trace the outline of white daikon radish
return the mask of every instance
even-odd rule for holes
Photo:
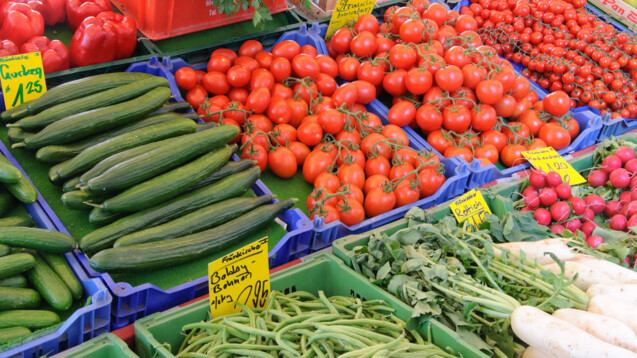
[[[619,320],[628,326],[637,334],[637,306],[631,305],[622,301],[606,295],[598,295],[591,298],[588,305],[588,311],[590,312],[599,314]]]
[[[613,279],[604,283],[616,282],[617,283],[637,283],[637,272],[623,267],[617,264],[587,255],[580,255],[574,260],[580,263],[586,265],[607,276]]]
[[[616,319],[598,314],[575,309],[560,309],[553,313],[554,317],[561,319],[594,336],[610,344],[630,350],[637,353],[637,336],[629,326]]]
[[[537,308],[529,306],[521,306],[514,311],[511,317],[512,328],[517,337],[529,345],[561,358],[637,358],[637,354],[627,350],[607,343],[579,329],[571,324],[552,316]]]
[[[525,350],[522,355],[521,358],[558,358],[558,357],[534,347],[528,346]]]
[[[626,303],[637,306],[637,284],[594,284],[587,289],[586,294],[590,297],[598,295],[605,295],[610,296]]]
[[[564,261],[565,271],[564,275],[568,278],[572,279],[577,273],[577,277],[574,283],[575,286],[583,290],[585,290],[592,285],[598,283],[606,283],[612,281],[609,277],[602,273],[588,266],[576,261]],[[542,265],[547,269],[557,274],[561,274],[561,269],[557,263]]]
[[[513,242],[497,244],[494,250],[497,255],[501,254],[497,247],[505,248],[515,255],[520,255],[520,252],[524,252],[528,260],[535,261],[540,265],[554,263],[555,262],[550,255],[544,253],[552,253],[559,259],[563,261],[574,259],[577,255],[567,246],[568,239],[546,239],[534,242]]]

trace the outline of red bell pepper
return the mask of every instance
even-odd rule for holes
[[[136,39],[137,30],[135,21],[131,17],[107,11],[108,12],[103,12],[97,15],[97,18],[107,21],[114,25],[117,30],[117,43],[115,57],[116,60],[130,57],[134,51],[137,43],[137,37]]]
[[[0,27],[9,10],[8,9],[12,4],[17,3],[21,3],[29,5],[29,7],[43,15],[45,10],[45,4],[40,0],[13,0],[9,1],[1,2],[0,9]]]
[[[29,39],[35,36],[42,36],[44,31],[44,23],[42,15],[38,12],[34,10],[27,4],[15,3],[8,6],[6,10],[5,15],[0,31],[0,38],[11,40],[16,46],[20,46]]]
[[[75,67],[84,66],[113,61],[115,58],[117,43],[117,30],[114,24],[106,20],[95,17],[87,17],[76,30],[69,46],[70,59],[71,65]]]
[[[0,57],[10,56],[14,55],[19,54],[19,52],[18,48],[12,41],[8,40],[1,40],[0,43]]]
[[[65,0],[10,0],[0,5],[3,15],[10,4],[14,3],[21,3],[29,5],[34,10],[39,12],[43,16],[45,25],[56,25],[54,24],[65,22],[66,18],[66,11]],[[2,20],[0,18],[0,25]]]
[[[69,23],[72,29],[74,30],[78,28],[84,19],[91,16],[95,16],[102,12],[112,10],[111,5],[109,0],[67,0],[66,5],[66,11]]]
[[[30,39],[21,46],[21,53],[40,52],[43,64],[44,73],[50,73],[65,70],[69,68],[69,54],[67,48],[61,41],[57,40],[50,41],[46,36],[38,36]]]

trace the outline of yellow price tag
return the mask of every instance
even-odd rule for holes
[[[5,109],[11,109],[23,103],[37,98],[47,91],[44,75],[42,60],[40,52],[30,53],[4,57],[0,57],[0,78],[5,105]]]
[[[235,303],[239,303],[251,308],[261,308],[265,307],[270,291],[268,252],[268,238],[266,237],[245,246],[213,262],[209,263],[208,267],[210,306],[213,317],[217,317],[240,312],[241,308]]]
[[[376,0],[339,0],[333,12],[326,35],[326,39],[330,38],[336,31],[346,26],[348,23],[357,21],[360,16],[362,15],[371,13],[375,4]]]
[[[476,230],[479,225],[487,214],[492,214],[480,191],[473,189],[461,197],[450,204],[451,210],[459,223],[469,220],[472,225],[470,228]]]
[[[570,183],[570,185],[578,185],[586,182],[586,179],[581,176],[572,166],[551,147],[547,147],[530,151],[522,152],[523,156],[537,169],[543,170],[547,173],[552,172],[556,172],[560,174],[564,182]]]

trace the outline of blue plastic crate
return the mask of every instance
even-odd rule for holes
[[[22,344],[0,353],[0,357],[15,358],[33,358],[57,353],[80,344],[102,334],[110,332],[111,307],[112,297],[105,286],[98,278],[89,278],[72,252],[64,255],[83,286],[85,294],[82,300],[91,297],[90,305],[80,308],[69,317],[56,331]],[[57,228],[47,215],[45,210],[39,203],[43,201],[40,195],[37,203],[24,205],[38,227],[51,230],[57,230]],[[0,152],[28,178],[26,174],[4,144],[0,141]]]

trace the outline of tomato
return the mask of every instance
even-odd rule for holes
[[[507,140],[506,135],[499,131],[493,130],[488,130],[490,131],[484,132],[480,135],[480,140],[485,144],[491,144],[495,146],[500,153],[507,144]]]
[[[366,161],[365,157],[362,151],[358,149],[345,148],[341,148],[340,153],[337,158],[336,163],[339,167],[343,164],[354,164],[360,166],[364,170],[365,165]]]
[[[359,132],[355,130],[344,129],[344,130],[338,133],[335,138],[337,141],[341,141],[346,142],[343,144],[347,144],[347,141],[351,142],[352,144],[359,145],[361,141],[361,137]]]
[[[333,162],[333,158],[329,153],[319,150],[315,150],[310,153],[307,157],[303,166],[303,175],[306,181],[313,185],[318,175],[326,171],[331,166]]]
[[[404,130],[397,126],[392,124],[383,126],[382,135],[389,139],[389,141],[398,144],[402,146],[409,146],[409,140],[407,135]]]
[[[420,199],[420,191],[416,188],[412,188],[410,181],[406,180],[399,183],[396,189],[393,191],[396,197],[396,207],[399,207],[413,203]]]
[[[270,100],[270,91],[266,88],[260,87],[255,89],[249,94],[245,104],[247,109],[256,113],[263,113],[268,107]]]
[[[571,139],[570,135],[568,131],[557,124],[549,123],[542,127],[539,133],[539,138],[543,140],[547,145],[552,147],[556,150],[560,150],[567,147],[570,143]]]
[[[251,76],[251,72],[247,68],[243,66],[239,66],[235,65],[236,66],[231,67],[226,74],[227,80],[230,85],[234,87],[244,87],[248,85],[250,81]]]
[[[211,55],[212,56],[220,55],[225,57],[233,63],[236,59],[238,57],[237,53],[230,49],[224,48],[221,48],[214,50]]]
[[[279,83],[283,82],[286,78],[290,77],[292,73],[292,66],[289,60],[283,57],[276,57],[272,62],[270,66],[270,70],[273,76],[275,81]]]
[[[365,175],[363,169],[359,165],[355,164],[345,164],[341,166],[340,165],[337,175],[343,184],[347,183],[362,189],[365,183]]]
[[[364,221],[365,217],[365,212],[362,204],[357,201],[352,200],[347,202],[339,201],[337,205],[337,209],[339,216],[339,220],[344,224],[348,226],[352,226]]]
[[[476,131],[485,132],[491,130],[495,125],[497,121],[497,115],[496,111],[492,106],[484,104],[480,104],[471,111],[471,127]]]
[[[444,5],[437,3],[433,3],[422,13],[422,17],[429,19],[435,22],[439,26],[443,25],[447,19],[447,9]]]
[[[279,124],[283,123],[287,123],[291,120],[292,116],[292,111],[290,107],[284,98],[278,97],[273,97],[270,101],[266,113],[269,119],[273,122]]]
[[[314,146],[320,143],[323,138],[323,132],[321,126],[318,122],[312,121],[302,123],[297,130],[297,134],[299,141],[308,146]]]
[[[266,117],[262,115],[258,114],[255,114],[248,117],[245,122],[250,124],[263,132],[268,132],[272,131],[273,127],[272,122]]]
[[[248,159],[252,160],[256,162],[254,165],[259,167],[263,173],[266,169],[268,164],[268,155],[267,151],[263,146],[256,144],[250,142],[243,150],[241,156],[242,159]]]
[[[264,52],[262,51],[255,56],[255,59],[258,63],[261,68],[265,69],[269,69],[274,58],[274,56],[269,52]]]
[[[391,157],[391,152],[389,146],[384,142],[387,138],[381,134],[377,133],[372,133],[367,136],[361,141],[361,149],[364,154],[368,157],[380,155],[388,159]]]
[[[502,98],[503,92],[503,86],[501,82],[496,80],[485,80],[480,82],[476,88],[476,94],[478,98],[482,103],[492,105],[498,102]]]
[[[455,26],[456,31],[460,32],[467,31],[476,31],[478,26],[477,22],[476,21],[473,16],[467,15],[460,15],[456,21]]]
[[[205,71],[197,70],[195,71],[196,75],[196,78],[197,84],[202,84],[203,76],[204,76],[206,72]]]
[[[399,29],[400,38],[403,42],[408,43],[420,43],[423,39],[423,35],[425,31],[425,23],[421,19],[417,19],[409,19],[402,24]]]
[[[194,69],[187,67],[182,67],[175,72],[175,79],[179,88],[183,89],[188,90],[192,89],[197,83],[197,75]]]
[[[252,72],[250,83],[250,89],[254,90],[259,87],[264,87],[270,90],[273,88],[275,82],[273,74],[268,70],[260,68]]]
[[[344,104],[346,108],[352,108],[356,102],[358,98],[358,87],[353,83],[347,83],[336,89],[332,96],[332,99],[336,107],[340,107]]]
[[[205,74],[202,80],[202,83],[204,87],[208,92],[213,94],[218,95],[226,94],[230,89],[230,85],[225,74],[219,72],[213,71]]]
[[[322,172],[324,173],[319,174],[316,179],[314,183],[315,188],[320,188],[324,189],[330,193],[337,193],[338,189],[341,184],[339,178],[334,174],[326,172]]]
[[[320,66],[318,62],[312,57],[306,54],[299,54],[292,59],[292,68],[297,77],[300,78],[311,77],[309,78],[315,79],[320,72]]]
[[[420,95],[425,93],[432,87],[433,81],[433,76],[429,71],[418,68],[410,69],[404,77],[404,83],[407,90],[413,94]]]
[[[374,34],[378,33],[379,23],[377,18],[370,14],[364,14],[359,17],[354,26],[354,30],[359,33],[363,31],[368,31]]]
[[[500,157],[503,163],[508,167],[510,167],[525,163],[527,161],[521,153],[527,150],[524,145],[515,144],[505,145],[500,154]]]
[[[406,177],[405,180],[411,180],[416,178],[415,168],[409,163],[405,163],[397,165],[392,167],[389,174],[389,178],[393,180],[394,179],[402,178]]]
[[[350,44],[350,51],[356,56],[360,58],[367,58],[372,56],[376,53],[378,44],[377,43],[375,34],[368,31],[362,31],[355,36],[352,40]]]
[[[471,149],[466,147],[458,147],[450,146],[445,150],[443,154],[446,158],[450,158],[458,156],[462,157],[468,163],[470,163],[473,159],[473,153]]]
[[[360,80],[367,81],[371,83],[375,86],[379,86],[383,81],[385,71],[381,64],[374,65],[369,61],[365,61],[358,67],[356,77]]]
[[[450,109],[444,108],[442,112],[443,122],[443,127],[448,130],[455,131],[453,132],[461,133],[467,130],[472,123],[472,116],[470,110],[466,107],[454,107]]]
[[[515,84],[516,78],[515,72],[512,70],[502,70],[504,71],[497,72],[494,79],[502,84],[503,88],[503,93],[507,93],[512,90]]]
[[[301,167],[303,166],[306,159],[310,152],[310,150],[308,146],[300,142],[291,142],[289,145],[290,150],[292,151],[296,159],[297,164],[300,168]]]
[[[463,85],[471,89],[476,89],[477,85],[486,78],[487,71],[483,68],[481,68],[473,64],[467,64],[462,67],[463,79]]]
[[[323,205],[322,212],[320,212],[317,210],[313,210],[309,219],[314,220],[319,217],[323,217],[323,223],[326,224],[339,220],[339,214],[337,210],[334,206],[328,205]]]
[[[248,91],[244,88],[231,88],[227,95],[228,96],[230,100],[238,102],[242,104],[245,104],[247,100],[248,95]]]
[[[303,119],[307,116],[308,111],[308,107],[307,103],[301,100],[296,100],[292,98],[286,98],[286,101],[292,112],[292,116],[290,120],[289,124],[297,128],[301,123]]]
[[[390,62],[395,68],[404,70],[408,69],[416,63],[418,56],[416,51],[413,46],[407,45],[397,45],[392,47],[388,53],[388,57]]]
[[[207,72],[215,72],[226,73],[228,69],[232,66],[232,62],[227,57],[220,55],[212,55],[207,65]]]
[[[501,99],[496,103],[493,106],[498,116],[506,118],[512,116],[515,111],[515,107],[517,102],[513,96],[509,95],[503,95]]]
[[[512,89],[512,93],[511,94],[515,99],[519,101],[527,96],[530,90],[530,85],[529,81],[521,76],[516,79]]]
[[[364,169],[366,177],[370,177],[376,175],[380,175],[388,177],[391,169],[391,165],[389,159],[385,157],[381,156],[376,156],[378,157],[367,159]]]
[[[337,88],[338,86],[334,78],[328,75],[323,73],[319,73],[316,78],[315,83],[319,92],[324,96],[331,96]]]
[[[518,121],[526,126],[529,130],[530,134],[536,136],[539,134],[540,130],[546,123],[540,119],[537,110],[528,110],[520,115]]]
[[[394,160],[398,162],[399,163],[408,163],[415,167],[419,163],[417,159],[418,157],[418,153],[412,149],[410,148],[400,148],[395,152],[394,159]]]
[[[389,184],[389,178],[383,175],[371,175],[373,176],[368,176],[366,180],[363,188],[363,192],[368,195],[371,190],[384,186],[383,185]]]
[[[410,125],[415,118],[416,114],[416,107],[412,102],[408,101],[403,101],[394,105],[389,109],[388,116],[388,121],[392,124],[402,127]]]
[[[280,42],[273,46],[271,52],[274,57],[284,57],[291,61],[295,56],[300,54],[301,49],[300,45],[296,42],[291,40],[285,40]]]
[[[334,135],[338,133],[343,129],[344,123],[344,114],[335,109],[322,110],[322,111],[318,113],[318,122],[323,130],[324,133],[328,133]]]
[[[561,91],[558,91],[547,94],[542,101],[542,102],[546,111],[552,115],[556,117],[560,117],[568,113],[570,106],[570,99],[567,93]]]
[[[571,138],[572,139],[577,137],[580,129],[579,124],[575,119],[571,117],[571,118],[566,121],[566,128]]]
[[[529,128],[523,123],[517,123],[513,122],[509,124],[512,128],[506,127],[502,127],[502,133],[506,135],[508,142],[518,144],[525,144],[524,139],[530,139],[531,137]]]
[[[241,45],[239,49],[238,54],[240,56],[246,56],[254,58],[259,52],[263,51],[263,47],[260,42],[250,39],[252,40],[248,40]]]
[[[231,119],[235,120],[238,124],[243,124],[248,115],[246,112],[246,107],[242,104],[236,101],[231,101],[228,105],[226,109],[233,108],[237,110],[230,110],[223,113],[223,117],[227,119]]]
[[[363,191],[359,188],[355,186],[348,184],[342,184],[338,189],[339,192],[342,192],[349,191],[349,193],[342,196],[339,196],[339,201],[344,199],[345,198],[350,201],[356,201],[363,205],[364,201],[364,198]]]
[[[443,118],[441,112],[432,105],[428,104],[424,104],[417,110],[415,118],[418,125],[424,132],[428,132],[440,129],[443,123]]]
[[[315,59],[318,64],[319,64],[320,72],[334,78],[338,76],[338,64],[330,57],[326,55],[320,54]]]
[[[293,90],[291,88],[287,87],[280,83],[275,83],[272,88],[270,92],[270,97],[281,97],[286,99],[291,98],[294,96]]]
[[[490,164],[497,164],[499,157],[499,153],[496,147],[492,144],[484,144],[475,148],[475,158],[488,160]]]
[[[395,207],[396,203],[396,198],[394,192],[387,192],[382,188],[376,188],[369,192],[365,199],[364,206],[366,215],[369,217],[373,217],[382,214],[391,210]]]
[[[407,73],[405,70],[400,69],[389,73],[383,78],[383,88],[390,94],[394,96],[400,96],[406,92],[405,78]]]
[[[427,138],[427,142],[435,149],[440,153],[444,153],[447,148],[451,146],[453,140],[445,138],[441,130],[435,130],[430,132]]]
[[[425,198],[431,196],[436,193],[439,188],[443,185],[446,179],[444,175],[439,172],[434,166],[428,166],[419,171],[418,175],[420,184],[420,197]]]
[[[275,141],[279,143],[280,145],[285,146],[297,140],[296,128],[288,124],[282,123],[284,124],[279,124],[274,127],[274,137]]]
[[[457,66],[449,65],[435,72],[435,77],[436,85],[444,91],[452,92],[458,90],[462,85],[464,80],[463,73]]]
[[[368,112],[366,118],[365,116],[359,121],[355,121],[356,129],[359,131],[366,134],[372,132],[382,131],[383,126],[379,117],[372,113]]]
[[[341,78],[348,81],[352,81],[356,79],[358,69],[360,66],[360,62],[357,58],[353,57],[347,57],[341,61],[338,65],[338,70]]]
[[[218,122],[220,117],[219,113],[222,109],[222,108],[212,103],[210,99],[208,99],[207,102],[202,103],[197,110],[197,114],[200,116],[203,121],[208,122]]]
[[[527,150],[529,151],[532,150],[545,148],[547,147],[546,143],[542,140],[538,138],[534,138],[532,142],[527,146]]]
[[[331,46],[334,51],[341,54],[346,53],[350,50],[350,46],[353,36],[351,30],[347,28],[341,28],[335,32],[330,41]]]
[[[204,103],[207,97],[207,92],[205,88],[201,85],[196,85],[186,93],[186,101],[193,107],[196,111],[202,103]]]

